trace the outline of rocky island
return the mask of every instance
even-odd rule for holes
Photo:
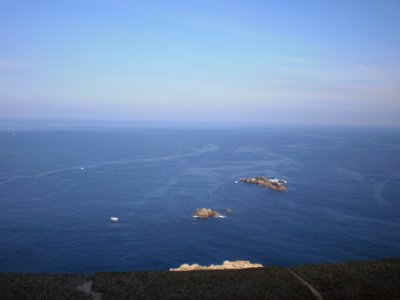
[[[288,183],[284,180],[276,179],[278,178],[268,179],[267,177],[261,176],[257,176],[259,177],[249,178],[240,178],[240,181],[243,182],[252,184],[256,184],[266,188],[283,192],[287,189],[285,185],[284,184]]]
[[[192,215],[195,218],[218,218],[222,217],[216,210],[204,208],[198,208],[200,209],[195,209],[197,210],[193,212]]]

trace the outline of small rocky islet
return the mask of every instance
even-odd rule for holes
[[[196,218],[220,218],[222,217],[216,210],[208,208],[197,208],[192,214],[193,217]]]
[[[242,182],[259,185],[266,188],[279,191],[282,192],[286,191],[287,189],[285,185],[287,183],[285,180],[281,180],[276,178],[270,179],[264,176],[256,176],[258,177],[246,178],[240,178],[241,183]]]

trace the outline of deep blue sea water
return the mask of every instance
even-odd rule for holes
[[[391,257],[400,255],[400,131],[394,128],[293,126],[247,126],[123,125],[113,126],[105,124],[91,125],[46,124],[26,125],[2,122],[0,130],[0,272],[82,272],[148,270],[165,270],[183,263],[216,264],[228,260],[248,260],[266,265],[289,265]],[[288,180],[288,192],[281,193],[234,181],[239,178],[260,175],[277,177]],[[215,208],[224,214],[226,207],[234,211],[224,219],[198,220],[191,217],[192,211],[200,207]],[[119,222],[111,223],[110,216],[119,216]]]

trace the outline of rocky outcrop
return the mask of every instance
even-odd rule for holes
[[[249,178],[241,178],[240,181],[243,182],[247,183],[260,185],[260,186],[274,190],[281,191],[281,192],[286,191],[287,187],[283,184],[272,182],[267,178],[263,176],[259,176],[261,177]]]
[[[204,208],[195,209],[197,210],[192,213],[192,215],[193,217],[198,218],[217,218],[222,216],[216,211],[216,210]]]
[[[254,264],[248,261],[232,261],[234,262],[227,261],[223,261],[225,262],[221,265],[217,265],[203,266],[196,264],[188,265],[190,264],[182,264],[180,267],[176,268],[171,268],[170,271],[187,271],[206,270],[226,270],[239,269],[260,268],[264,266],[261,264],[254,263],[256,264]]]

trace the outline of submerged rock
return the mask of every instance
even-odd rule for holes
[[[287,190],[286,186],[282,183],[275,179],[272,180],[267,178],[263,176],[258,176],[260,177],[250,178],[241,178],[240,181],[243,182],[247,183],[260,185],[260,186],[274,190],[280,191],[282,192]]]
[[[204,208],[195,209],[197,210],[192,213],[192,215],[193,217],[198,218],[217,218],[222,216],[216,211],[216,210]]]
[[[256,268],[260,268],[264,266],[262,264],[252,263],[249,261],[235,261],[231,262],[229,261],[224,261],[222,265],[217,265],[203,266],[196,264],[188,265],[190,264],[182,264],[180,267],[176,268],[171,268],[170,271],[186,271],[205,270],[224,270],[241,269]]]

